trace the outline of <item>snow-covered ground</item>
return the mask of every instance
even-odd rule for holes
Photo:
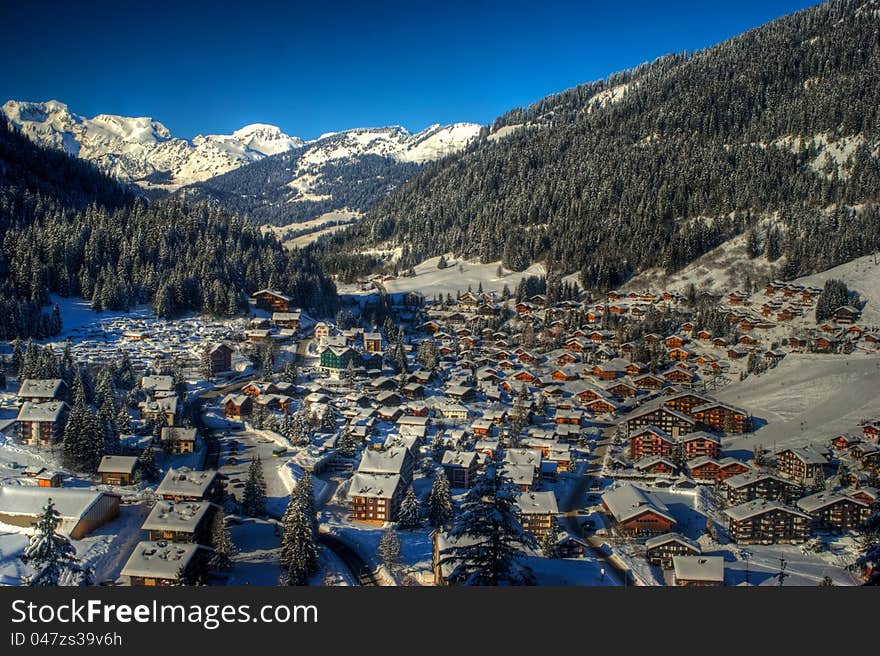
[[[506,284],[513,294],[521,278],[529,276],[546,275],[543,264],[533,264],[523,272],[513,272],[505,269],[499,278],[498,273],[499,261],[485,264],[461,261],[448,254],[446,258],[448,266],[444,269],[437,269],[438,257],[430,258],[414,267],[416,275],[412,277],[401,277],[384,282],[385,290],[391,294],[419,291],[431,298],[436,294],[450,294],[454,297],[457,291],[464,293],[470,287],[475,293],[481,284],[484,292],[488,293],[494,291],[500,294]]]
[[[822,272],[801,278],[795,281],[800,284],[821,288],[827,279],[838,279],[844,281],[850,290],[858,292],[863,302],[867,301],[858,325],[880,326],[880,256],[872,255],[867,255]]]
[[[121,570],[138,541],[145,539],[146,534],[140,528],[149,511],[147,504],[125,504],[121,506],[119,516],[82,539],[72,541],[77,557],[82,564],[91,568],[95,585],[106,581],[115,582],[119,578]],[[32,569],[20,561],[20,556],[33,531],[33,529],[0,524],[0,585],[20,585],[22,577],[32,573]]]
[[[755,416],[758,429],[752,433],[724,441],[725,450],[753,449],[755,443],[770,448],[807,443],[826,444],[838,434],[858,432],[860,421],[880,416],[880,356],[854,353],[849,355],[790,354],[776,367],[759,376],[752,376],[741,382],[734,382],[718,394],[719,399],[747,409]]]
[[[746,253],[746,235],[742,234],[726,242],[698,258],[679,271],[668,275],[661,269],[649,269],[631,278],[621,289],[639,291],[647,289],[658,290],[681,291],[691,283],[698,288],[714,289],[726,292],[743,287],[746,273],[754,280],[776,277],[773,270],[783,261],[770,262],[762,256],[754,259],[749,259]]]

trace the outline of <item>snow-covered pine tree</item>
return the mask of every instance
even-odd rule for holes
[[[283,381],[293,384],[297,382],[299,375],[299,371],[297,366],[292,360],[288,359],[285,364],[281,376]]]
[[[225,520],[225,514],[222,508],[218,508],[212,520],[211,531],[211,545],[213,549],[212,560],[212,566],[219,571],[228,571],[232,566],[232,559],[238,552],[233,540],[229,529]]]
[[[328,404],[326,407],[324,412],[321,417],[320,428],[322,433],[333,433],[336,429],[336,420],[335,413],[332,407]]]
[[[532,534],[524,530],[518,520],[515,508],[519,491],[513,482],[501,471],[502,463],[500,452],[487,462],[466,496],[449,535],[453,544],[441,553],[440,564],[449,564],[453,568],[448,580],[458,584],[496,586],[502,584],[529,584],[534,582],[532,572],[517,561],[526,549],[535,549],[539,545]]]
[[[406,491],[398,512],[398,527],[405,529],[414,529],[419,527],[421,523],[420,512],[420,506],[418,498],[410,485]]]
[[[547,558],[554,558],[558,557],[558,551],[559,529],[557,521],[555,516],[551,516],[551,524],[549,529],[542,537],[540,544],[543,555]]]
[[[207,380],[212,380],[215,374],[213,364],[213,360],[209,348],[204,348],[201,353],[199,371],[202,377]]]
[[[315,531],[317,531],[317,512],[315,504],[313,480],[311,473],[305,472],[298,482],[293,493],[299,497],[305,513],[312,523]]]
[[[141,481],[153,482],[159,479],[159,470],[156,465],[155,460],[155,453],[152,440],[150,441],[139,456],[137,468],[137,475]]]
[[[309,512],[301,494],[294,493],[291,497],[288,506],[282,519],[282,534],[280,554],[280,562],[283,570],[281,579],[281,583],[285,585],[305,585],[309,577],[318,570],[318,555],[313,520],[309,516]]]
[[[388,526],[383,532],[379,542],[377,555],[384,564],[393,570],[400,561],[401,551],[401,545],[399,537],[392,526]]]
[[[453,513],[453,508],[448,479],[444,472],[441,470],[435,474],[428,502],[428,517],[430,525],[435,528],[443,527],[451,520]]]
[[[26,580],[29,586],[87,585],[91,578],[90,572],[79,563],[75,556],[76,550],[66,537],[56,532],[61,522],[60,514],[55,508],[53,501],[49,497],[34,527],[34,533],[20,558],[35,569],[35,574]]]
[[[106,449],[106,439],[105,432],[98,417],[85,403],[83,393],[78,393],[72,409],[65,425],[62,458],[63,463],[69,468],[94,474]]]
[[[251,517],[256,517],[264,515],[266,511],[266,486],[263,474],[261,459],[257,456],[252,461],[249,467],[248,478],[245,484],[242,497],[242,509],[245,514]]]

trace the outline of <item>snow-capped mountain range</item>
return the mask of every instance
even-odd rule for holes
[[[191,140],[174,137],[164,125],[150,117],[127,117],[105,114],[89,118],[71,112],[67,105],[59,101],[31,102],[10,100],[1,107],[8,120],[38,144],[64,149],[70,154],[92,162],[106,172],[124,181],[133,182],[146,189],[172,191],[184,186],[204,181],[273,155],[304,149],[297,168],[305,174],[328,162],[368,155],[377,155],[404,162],[421,164],[461,150],[479,133],[480,125],[463,123],[446,126],[434,125],[414,135],[401,127],[359,129],[327,134],[309,142],[286,134],[276,126],[258,123],[246,126],[228,135],[200,135]],[[291,186],[306,191],[309,180],[299,180],[295,171],[290,181]]]

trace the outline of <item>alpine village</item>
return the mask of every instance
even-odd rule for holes
[[[49,114],[70,111],[61,103],[7,102],[0,120],[0,585],[308,585],[857,586],[880,581],[880,181],[880,4],[871,0],[830,0],[696,53],[670,56],[558,94],[468,131],[454,151],[412,164],[386,162],[393,183],[352,199],[373,173],[355,152],[336,179],[315,164],[323,142],[308,142],[201,181],[173,184],[105,169],[109,155],[79,156],[46,139]],[[310,174],[327,180],[299,198],[296,217],[286,216],[277,190],[259,189],[257,167],[294,166],[311,152]],[[313,220],[341,207],[355,210],[338,225]],[[239,198],[224,205],[230,187],[249,191]],[[78,119],[83,141],[96,119]]]

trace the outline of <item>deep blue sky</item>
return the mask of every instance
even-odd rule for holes
[[[0,41],[4,63],[0,70],[0,99],[43,100],[54,98],[68,103],[72,111],[89,116],[102,113],[155,117],[179,137],[228,132],[250,122],[268,122],[303,138],[352,127],[399,124],[416,131],[436,122],[470,121],[487,123],[508,109],[527,104],[546,95],[673,52],[700,49],[785,14],[817,3],[804,0],[662,0],[493,2],[448,0],[443,2],[381,0],[293,2],[229,2],[93,0],[62,2],[0,0]]]

